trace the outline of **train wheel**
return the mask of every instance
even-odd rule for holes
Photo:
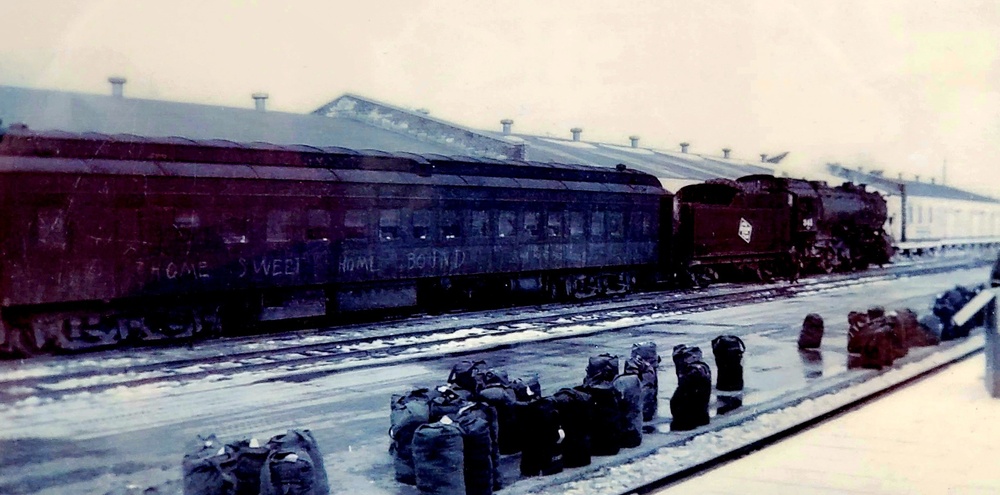
[[[770,283],[774,281],[774,271],[771,267],[766,264],[758,264],[756,267],[755,273],[758,280],[763,283]]]
[[[695,266],[690,269],[689,272],[693,285],[703,289],[718,280],[718,275],[714,270],[709,267],[703,266]]]

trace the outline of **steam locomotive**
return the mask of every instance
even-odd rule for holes
[[[0,131],[0,293],[0,357],[11,357],[237,334],[267,321],[419,308],[430,309],[487,303],[576,299],[641,290],[668,281],[707,283],[730,272],[748,272],[761,276],[791,276],[801,270],[857,269],[887,261],[890,245],[882,230],[886,205],[879,196],[852,185],[832,189],[822,184],[763,176],[693,185],[671,195],[654,176],[619,166],[615,169],[573,165],[265,144],[30,130],[21,124]]]

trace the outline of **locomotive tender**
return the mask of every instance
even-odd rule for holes
[[[405,308],[459,307],[484,302],[570,299],[638,290],[679,275],[705,282],[726,266],[785,273],[828,245],[849,244],[853,268],[884,261],[880,255],[865,255],[852,238],[837,238],[847,227],[841,210],[862,207],[873,211],[846,213],[851,219],[865,216],[866,229],[884,221],[884,206],[860,188],[829,191],[813,183],[811,193],[796,189],[799,182],[755,176],[736,182],[689,186],[674,198],[653,176],[619,166],[616,170],[586,166],[254,143],[32,131],[17,125],[0,131],[0,203],[6,213],[0,223],[0,358],[157,341],[236,334],[259,321]],[[823,212],[807,230],[800,210],[808,203]]]

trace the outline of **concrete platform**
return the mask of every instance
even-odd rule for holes
[[[938,494],[1000,493],[997,451],[1000,444],[1000,399],[991,399],[984,385],[985,360],[981,353],[914,384],[765,449],[658,492],[662,494],[784,494]]]

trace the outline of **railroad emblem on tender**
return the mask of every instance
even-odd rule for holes
[[[748,244],[751,242],[752,230],[752,226],[746,219],[741,217],[738,232],[738,236],[742,239]]]

